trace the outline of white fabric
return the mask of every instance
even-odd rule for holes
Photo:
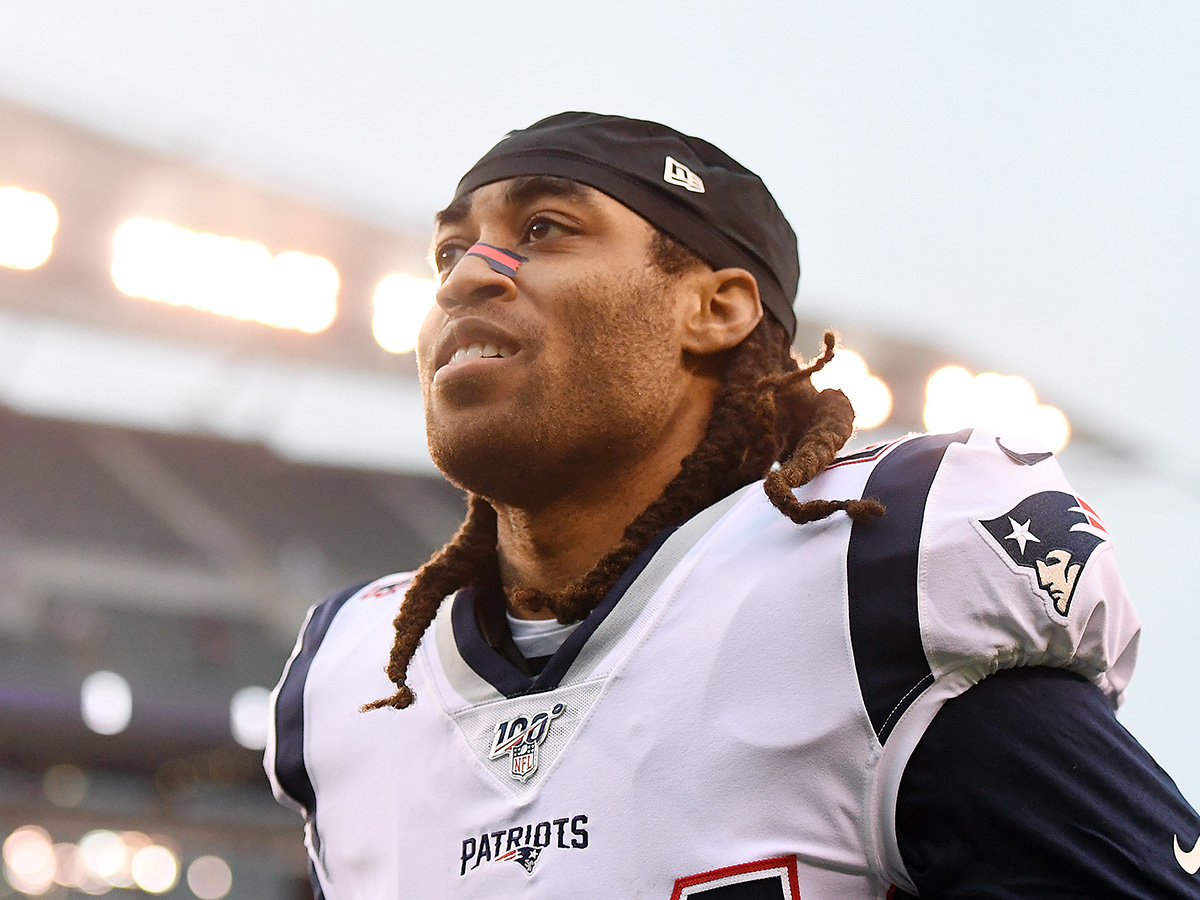
[[[553,654],[577,627],[578,623],[561,624],[555,619],[536,620],[519,618],[505,612],[514,643],[522,655],[527,659],[535,659]]]
[[[458,655],[447,602],[417,653],[409,677],[419,701],[408,710],[359,713],[359,706],[392,691],[382,669],[391,643],[398,575],[369,586],[340,608],[303,682],[304,766],[318,798],[308,817],[308,848],[328,900],[389,897],[683,898],[713,886],[763,878],[764,896],[827,900],[883,899],[893,883],[912,891],[897,849],[894,826],[895,795],[909,755],[941,704],[999,668],[1031,664],[1067,667],[1093,680],[1116,704],[1132,670],[1138,626],[1106,543],[1083,567],[1068,617],[1053,615],[1032,571],[1013,564],[979,526],[1039,491],[1069,491],[1054,460],[1023,466],[1001,452],[990,434],[949,445],[923,506],[916,583],[920,640],[932,674],[882,743],[866,712],[851,636],[846,592],[851,523],[843,513],[799,528],[772,507],[758,487],[676,533],[596,633],[557,690],[505,699]],[[872,459],[833,467],[798,492],[801,499],[855,497],[901,443]],[[548,724],[534,760],[492,751],[514,722],[531,731],[538,715]],[[266,764],[278,796],[284,797],[273,737]]]

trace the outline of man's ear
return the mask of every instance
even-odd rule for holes
[[[757,325],[764,315],[756,279],[747,270],[739,268],[727,268],[716,270],[697,270],[687,276],[690,283],[689,301],[684,311],[683,328],[683,347],[685,351],[700,355],[710,355],[727,350],[741,343]]]

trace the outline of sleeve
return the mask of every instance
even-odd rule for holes
[[[900,850],[912,881],[923,900],[1025,900],[1029,898],[1200,898],[1200,817],[1154,760],[1117,721],[1102,691],[1081,677],[1065,671],[1038,667],[1007,670],[990,676],[941,708],[913,753],[900,786],[896,822]]]
[[[1096,684],[1116,708],[1134,667],[1140,624],[1117,568],[1116,556],[1102,519],[1070,486],[1054,458],[1025,448],[1022,443],[977,430],[964,443],[951,443],[928,496],[921,528],[918,580],[920,625],[925,653],[936,678],[945,679],[956,673],[971,674],[970,683],[1001,669],[1037,665],[1071,669]]]
[[[1118,706],[1134,665],[1140,625],[1116,567],[1115,556],[1102,520],[1071,488],[1050,453],[979,429],[952,435],[917,437],[901,444],[881,460],[865,485],[864,496],[878,496],[889,510],[884,518],[853,527],[849,547],[850,597],[850,632],[866,707],[881,746],[871,777],[870,820],[879,871],[905,891],[913,889],[896,835],[897,795],[910,757],[942,707],[996,672],[1026,667],[1045,667],[1073,672],[1092,684],[1110,712]]]
[[[316,828],[316,796],[305,758],[305,685],[312,662],[337,614],[348,601],[367,585],[359,584],[341,591],[309,609],[292,652],[271,697],[268,739],[264,755],[264,767],[274,795],[280,803],[301,813],[305,820],[305,843],[309,856],[309,885],[315,900],[324,900],[325,895],[317,864],[320,854],[319,834]]]
[[[286,664],[280,680],[272,692],[267,746],[264,755],[264,767],[276,799],[282,804],[297,810],[310,819],[315,811],[315,795],[305,761],[305,715],[304,701],[305,685],[312,662],[334,619],[345,603],[366,585],[360,584],[341,591],[309,610],[291,655]]]
[[[317,761],[337,755],[337,736],[312,724],[323,714],[343,709],[344,693],[339,693],[356,675],[340,680],[343,660],[354,655],[363,636],[381,636],[390,645],[391,624],[396,610],[413,577],[413,572],[401,572],[346,588],[310,609],[279,681],[271,695],[268,738],[263,765],[277,801],[296,810],[304,817],[304,842],[309,858],[310,883],[315,900],[341,896],[330,882],[325,863],[322,821],[331,800],[316,788],[323,781],[315,776]],[[383,666],[378,665],[376,679],[384,679]],[[329,778],[324,779],[324,788],[329,790]],[[376,668],[368,659],[364,661],[369,668]]]

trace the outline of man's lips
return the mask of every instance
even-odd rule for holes
[[[454,367],[469,361],[486,358],[506,359],[520,352],[520,344],[504,330],[482,319],[476,318],[450,320],[444,327],[435,347],[434,362],[435,374],[448,367]]]
[[[484,358],[507,358],[513,355],[513,351],[503,346],[499,346],[494,343],[483,343],[475,342],[464,348],[460,348],[454,351],[446,365],[453,366],[465,360]]]

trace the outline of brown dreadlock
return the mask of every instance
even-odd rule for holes
[[[626,528],[622,540],[581,579],[554,594],[517,587],[511,599],[533,609],[552,608],[563,623],[582,620],[651,541],[666,527],[681,523],[733,491],[765,476],[764,490],[775,507],[797,524],[815,521],[842,509],[856,520],[882,515],[884,507],[875,500],[799,502],[791,491],[819,474],[852,435],[854,413],[848,399],[839,390],[816,391],[810,377],[833,357],[834,334],[825,334],[823,353],[807,367],[799,368],[783,325],[770,314],[731,353],[704,437],[660,496]],[[366,710],[390,706],[403,710],[415,700],[406,680],[409,662],[444,598],[497,566],[497,520],[495,510],[481,496],[470,494],[468,515],[454,538],[417,572],[394,623],[396,632],[386,674],[398,688],[393,695],[362,707]],[[667,275],[677,274],[700,262],[690,250],[659,232],[651,247],[651,262]]]

